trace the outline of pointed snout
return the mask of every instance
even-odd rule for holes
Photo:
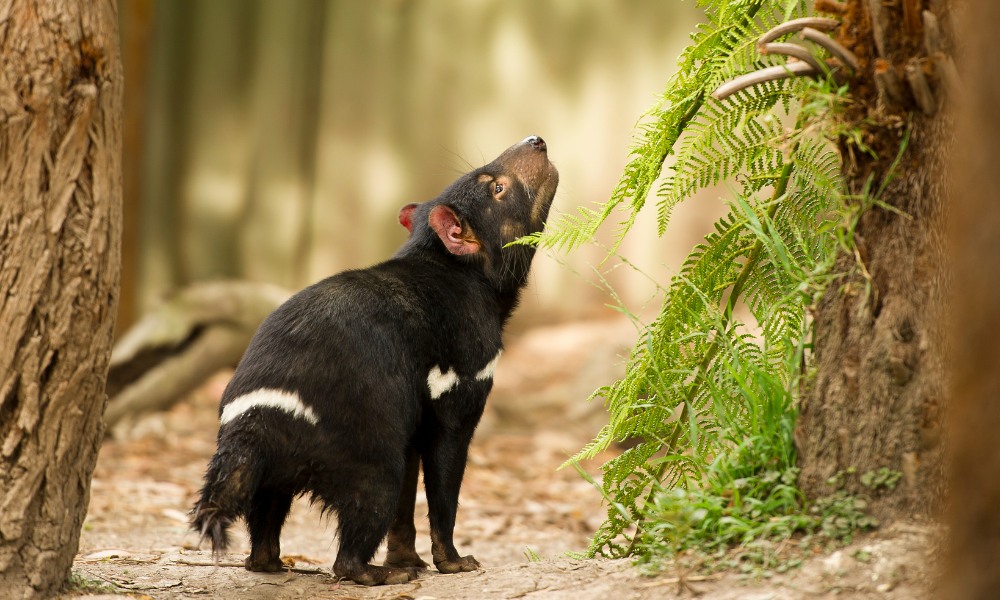
[[[547,144],[540,136],[531,135],[506,150],[485,169],[507,173],[514,176],[528,187],[538,206],[538,210],[546,213],[558,182],[558,172],[549,159],[547,152]]]
[[[545,141],[540,137],[536,135],[532,135],[522,140],[522,144],[526,144],[530,146],[539,151],[545,152],[547,148]]]

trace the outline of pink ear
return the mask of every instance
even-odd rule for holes
[[[399,223],[412,233],[412,213],[419,205],[415,203],[410,203],[400,209],[398,216]]]
[[[463,228],[457,216],[452,209],[444,205],[438,205],[433,208],[428,216],[429,224],[439,237],[450,253],[457,255],[465,255],[477,252],[480,246],[479,242],[470,234],[463,235]]]

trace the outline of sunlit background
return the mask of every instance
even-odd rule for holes
[[[562,176],[553,214],[607,200],[622,171],[639,117],[657,101],[698,18],[696,3],[671,0],[209,0],[124,0],[121,5],[123,51],[126,70],[126,220],[123,326],[165,294],[198,280],[232,278],[271,282],[294,290],[345,268],[362,267],[389,257],[405,236],[395,217],[403,204],[432,198],[459,174],[484,163],[528,134],[542,135]],[[540,253],[519,318],[539,322],[599,315],[610,298],[599,286],[603,278],[638,312],[707,229],[721,203],[710,199],[680,207],[666,236],[658,239],[651,210],[620,250],[636,268],[613,259],[602,263],[615,231],[608,226],[597,243],[569,254]]]

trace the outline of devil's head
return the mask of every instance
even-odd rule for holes
[[[519,238],[542,230],[558,184],[558,172],[548,159],[546,143],[539,137],[531,136],[507,149],[493,161],[459,178],[433,200],[422,204],[409,204],[400,211],[399,220],[411,233],[411,237],[396,255],[402,256],[421,249],[447,253],[456,260],[481,266],[487,277],[501,290],[515,290],[524,285],[534,252],[532,247],[507,244]]]

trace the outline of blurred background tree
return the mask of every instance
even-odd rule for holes
[[[274,283],[295,289],[340,270],[369,264],[388,257],[405,237],[395,215],[402,204],[432,198],[456,176],[530,133],[545,137],[563,177],[554,210],[565,212],[606,199],[624,166],[635,119],[653,102],[700,12],[694,3],[580,0],[547,2],[487,0],[479,2],[269,0],[122,0],[122,28],[126,76],[125,253],[121,330],[165,293],[206,279],[235,278]],[[570,270],[543,256],[537,261],[533,287],[526,296],[525,319],[591,315],[608,297],[591,286],[589,269],[606,255],[596,246],[567,258]],[[674,220],[695,225],[690,235],[661,240],[653,227],[638,228],[621,251],[655,280],[668,280],[670,258],[676,263],[703,234],[720,209],[685,208]],[[656,288],[645,276],[610,265],[606,276],[628,302],[643,303]]]

